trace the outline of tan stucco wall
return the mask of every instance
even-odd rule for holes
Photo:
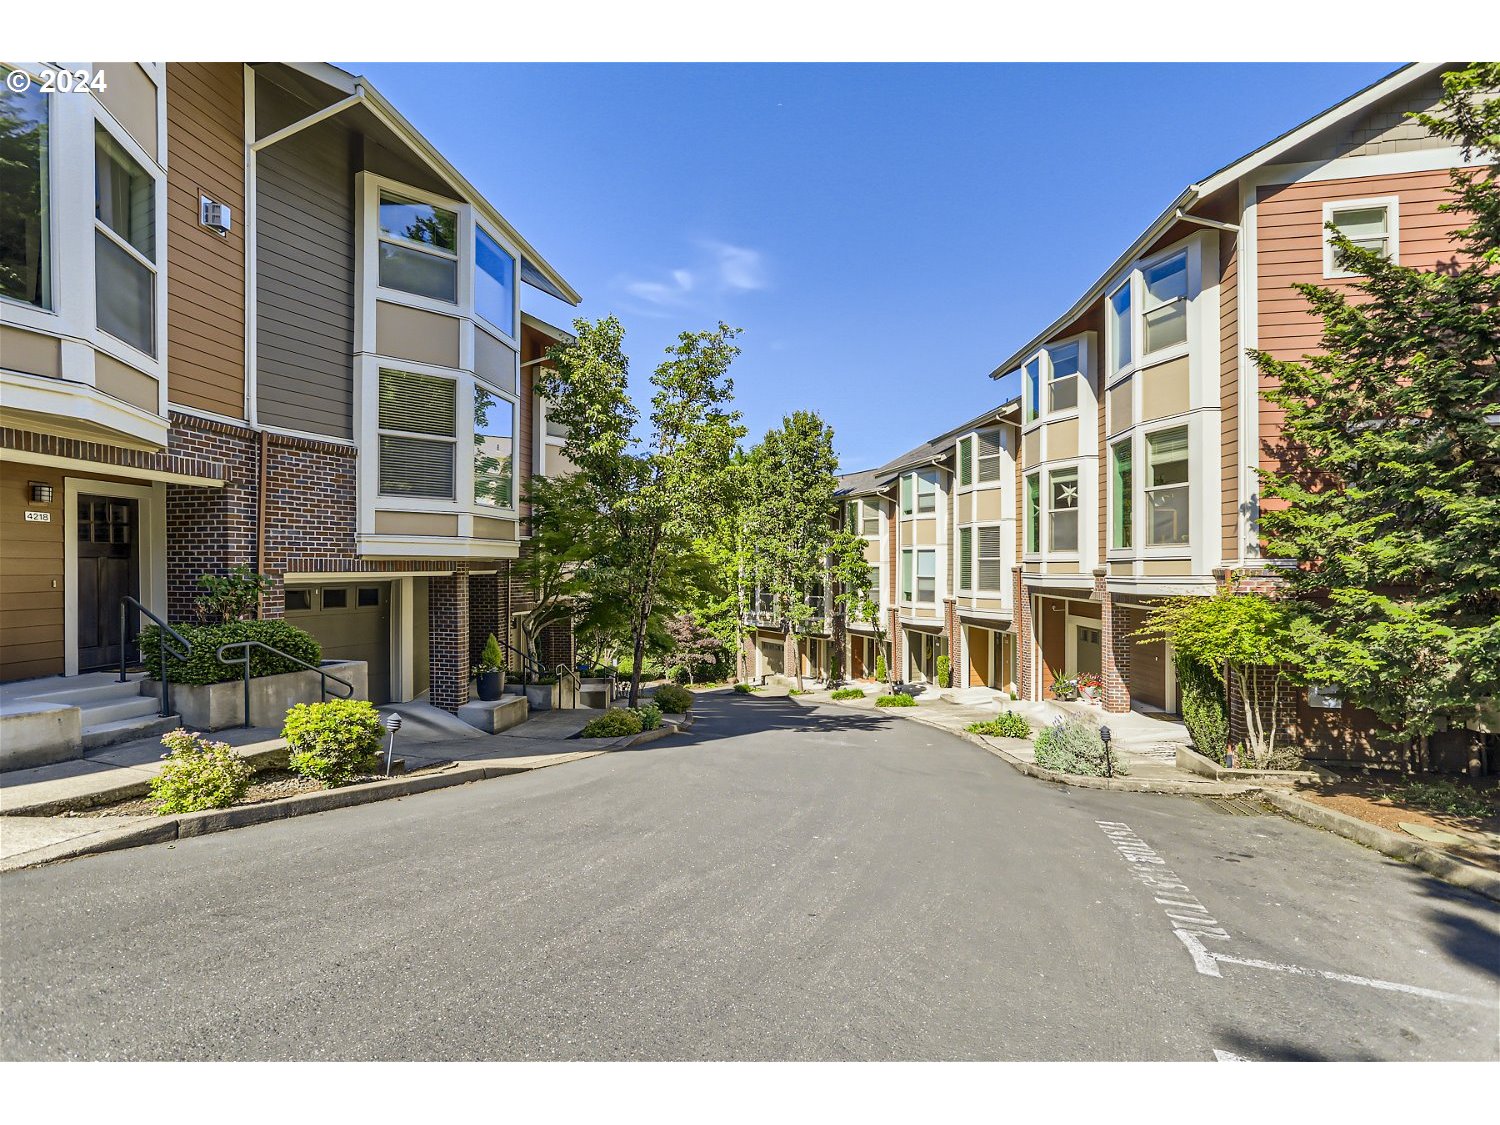
[[[377,303],[377,351],[382,355],[447,367],[457,367],[459,363],[459,321],[454,317],[384,301]]]

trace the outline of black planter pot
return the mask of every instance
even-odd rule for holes
[[[477,688],[479,699],[483,701],[494,701],[500,699],[502,692],[502,674],[498,671],[494,672],[480,673],[477,677]]]

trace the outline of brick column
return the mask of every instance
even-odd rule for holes
[[[492,634],[503,643],[507,640],[503,616],[503,601],[502,590],[508,579],[503,570],[494,574],[470,575],[468,579],[469,617],[469,654],[471,663],[477,663],[488,638]]]
[[[963,632],[958,617],[955,598],[944,598],[944,618],[950,668],[950,684],[954,687],[967,687],[967,680]]]
[[[457,564],[453,574],[431,577],[429,587],[430,704],[453,713],[469,700],[469,577],[466,564]]]
[[[1033,668],[1035,657],[1035,641],[1030,593],[1022,579],[1022,568],[1017,566],[1013,568],[1013,587],[1019,668],[1016,672],[1020,697],[1024,700],[1035,701],[1032,685],[1034,679]]]
[[[1097,567],[1093,572],[1093,597],[1101,604],[1101,673],[1103,709],[1108,712],[1123,713],[1130,711],[1130,694],[1128,685],[1132,623],[1127,612],[1114,606],[1112,595],[1107,586],[1107,569]]]

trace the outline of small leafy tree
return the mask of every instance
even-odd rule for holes
[[[1454,171],[1447,211],[1455,216],[1456,254],[1440,263],[1399,264],[1330,230],[1337,258],[1357,278],[1348,289],[1296,285],[1323,322],[1322,352],[1293,363],[1262,352],[1251,353],[1274,384],[1266,396],[1286,411],[1283,438],[1289,469],[1266,476],[1261,530],[1270,556],[1296,562],[1284,572],[1289,593],[1306,605],[1312,677],[1338,686],[1349,701],[1367,708],[1411,745],[1414,758],[1430,769],[1426,740],[1433,730],[1473,722],[1500,692],[1500,428],[1493,422],[1500,409],[1500,317],[1500,179],[1493,165]],[[1484,62],[1445,76],[1441,112],[1415,115],[1429,130],[1471,153],[1500,154],[1500,64]]]
[[[549,520],[567,528],[580,561],[569,577],[628,635],[633,667],[628,703],[637,705],[648,640],[663,620],[695,600],[694,588],[711,580],[709,564],[692,552],[695,535],[713,520],[734,450],[744,430],[731,406],[733,386],[727,372],[739,349],[733,342],[739,331],[721,323],[714,331],[681,334],[653,374],[649,433],[635,433],[641,414],[630,398],[622,326],[612,315],[597,322],[575,320],[575,341],[549,351],[550,366],[542,368],[535,382],[553,418],[567,429],[564,454],[577,468],[568,478],[574,485],[533,518],[539,528]]]
[[[691,613],[681,613],[666,622],[665,630],[670,644],[662,659],[668,674],[677,669],[682,670],[690,684],[695,682],[696,675],[701,669],[718,665],[723,651],[720,640],[702,626]]]
[[[1209,597],[1187,595],[1169,599],[1152,609],[1145,627],[1133,634],[1139,638],[1164,640],[1172,646],[1178,659],[1189,660],[1212,670],[1223,686],[1232,685],[1242,701],[1250,750],[1258,766],[1264,767],[1274,755],[1283,684],[1297,682],[1305,659],[1297,638],[1302,627],[1292,606],[1284,600],[1257,593],[1234,593],[1232,580]]]
[[[750,454],[746,523],[749,541],[755,545],[749,571],[763,592],[771,594],[785,634],[795,654],[797,688],[802,689],[802,641],[814,619],[824,612],[813,596],[829,581],[835,534],[837,460],[833,450],[833,432],[815,412],[797,411],[783,418],[782,426],[769,431]]]
[[[884,652],[885,638],[878,592],[870,583],[870,565],[866,557],[866,540],[853,532],[841,529],[832,534],[829,550],[831,580],[833,584],[835,610],[843,615],[846,625],[869,625],[874,632],[878,652]],[[876,678],[883,681],[884,675],[880,674]]]
[[[201,623],[222,623],[245,619],[255,612],[262,596],[274,589],[274,581],[268,577],[257,573],[247,565],[238,565],[222,575],[206,574],[200,576],[198,584],[203,591],[193,605]]]

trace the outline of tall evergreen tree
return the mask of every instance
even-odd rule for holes
[[[1332,232],[1337,258],[1358,279],[1347,292],[1310,284],[1297,286],[1323,321],[1322,353],[1291,363],[1253,352],[1261,370],[1277,382],[1267,396],[1286,410],[1284,438],[1292,469],[1266,476],[1265,495],[1284,504],[1262,512],[1261,528],[1270,557],[1297,564],[1285,571],[1289,592],[1303,603],[1309,680],[1337,684],[1350,702],[1372,709],[1429,769],[1428,736],[1436,730],[1478,721],[1500,692],[1500,331],[1500,183],[1491,164],[1453,172],[1452,199],[1442,207],[1454,217],[1458,254],[1433,268],[1400,264]],[[1440,112],[1416,115],[1430,131],[1492,161],[1500,151],[1500,64],[1487,63],[1446,75]]]

